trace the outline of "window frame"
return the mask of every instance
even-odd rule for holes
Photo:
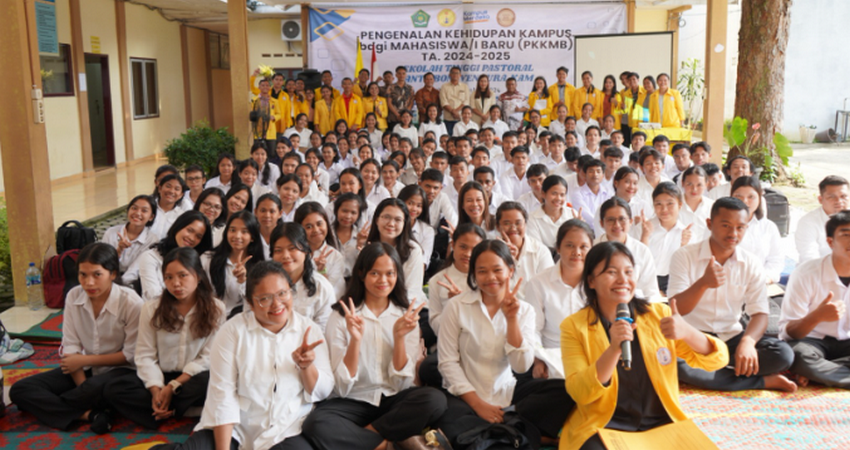
[[[44,83],[42,81],[42,87],[43,97],[47,98],[52,97],[72,97],[76,95],[76,89],[74,79],[73,64],[73,60],[71,52],[71,45],[69,44],[59,43],[60,55],[62,54],[62,49],[65,49],[65,64],[67,70],[65,76],[66,80],[66,84],[69,90],[62,92],[52,92],[48,93],[44,87]],[[41,54],[39,58],[43,57]]]
[[[134,120],[140,120],[156,118],[160,117],[159,95],[158,72],[158,63],[157,59],[136,57],[130,57],[130,72],[132,96],[132,108]],[[145,113],[140,115],[136,114],[136,83],[134,67],[135,62],[141,64],[142,87],[142,97],[144,100],[144,107]],[[150,106],[148,103],[148,90],[147,67],[153,64],[154,72],[154,85],[156,97],[156,110],[155,114],[150,114]]]

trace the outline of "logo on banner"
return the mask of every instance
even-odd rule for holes
[[[456,19],[456,15],[453,10],[447,9],[442,9],[438,14],[438,22],[441,26],[446,27],[450,27],[455,23]]]
[[[500,10],[497,14],[497,22],[503,27],[509,27],[514,24],[516,19],[516,15],[514,11],[508,8],[505,8]]]
[[[414,27],[420,28],[424,28],[428,26],[430,18],[430,15],[420,9],[420,10],[413,14],[411,17],[412,22]]]
[[[332,41],[344,33],[341,26],[344,22],[348,21],[355,12],[354,10],[339,10],[316,8],[311,8],[309,19],[309,26],[311,30],[310,41],[312,42],[321,37],[327,41]]]

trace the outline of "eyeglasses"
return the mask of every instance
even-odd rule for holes
[[[209,202],[203,202],[201,205],[205,207],[214,211],[222,211],[222,206],[217,204],[213,204]]]
[[[604,221],[607,224],[612,225],[616,223],[622,224],[626,224],[629,222],[629,218],[624,216],[616,218],[612,217],[605,218]]]
[[[188,182],[191,182],[200,181],[204,179],[204,177],[200,176],[195,176],[193,177],[189,177],[185,180]]]
[[[517,228],[517,229],[521,228],[525,226],[525,222],[522,220],[514,222],[506,221],[504,221],[500,222],[500,228],[504,229]]]
[[[257,305],[264,308],[270,306],[272,302],[276,300],[281,302],[285,302],[289,300],[296,290],[293,288],[287,290],[283,290],[275,294],[269,294],[257,297],[258,296],[254,296],[253,298]]]
[[[395,217],[388,215],[382,215],[379,217],[382,221],[389,222],[393,222],[397,224],[402,224],[405,222],[404,221],[403,217]]]

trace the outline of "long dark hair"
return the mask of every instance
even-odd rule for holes
[[[474,98],[490,98],[492,94],[491,90],[489,88],[489,76],[485,74],[480,74],[476,82],[476,85],[474,94]],[[480,82],[482,78],[486,78],[488,81],[488,86],[486,90],[482,91],[480,86]]]
[[[250,211],[253,206],[253,196],[251,188],[239,182],[231,185],[231,188],[225,197],[223,205],[222,215],[224,216],[224,220],[228,220],[231,215],[240,211],[230,211],[229,208],[228,203],[230,199],[243,190],[248,193],[248,198],[245,207],[243,211]],[[235,168],[233,173],[239,173]]]
[[[614,97],[617,93],[617,82],[614,76],[609,74],[605,76],[603,83],[602,93],[604,94],[608,94],[610,97]],[[613,90],[609,93],[605,91],[605,82],[609,79],[611,79],[613,84],[612,89]]]
[[[350,175],[354,176],[360,185],[360,188],[357,194],[361,197],[364,202],[366,202],[367,194],[365,191],[365,186],[359,169],[352,167],[350,167],[343,170],[340,174],[339,178],[340,182],[344,175]]]
[[[412,184],[403,188],[399,193],[397,197],[400,201],[405,202],[415,196],[419,196],[422,200],[422,211],[417,219],[429,225],[430,227],[430,215],[428,199],[424,189],[417,184]]]
[[[381,242],[381,237],[377,222],[382,212],[388,207],[397,207],[402,211],[404,218],[403,228],[400,234],[396,239],[395,246],[402,261],[406,261],[409,257],[412,249],[411,243],[412,237],[412,233],[410,221],[410,215],[405,203],[399,199],[390,197],[383,200],[376,208],[372,221],[371,227],[367,241],[372,242]]]
[[[219,155],[215,167],[213,171],[212,178],[216,177],[220,177],[219,166],[221,162],[225,159],[229,159],[233,167],[233,171],[231,177],[231,186],[241,182],[238,172],[238,161],[234,155],[228,152],[224,152]]]
[[[603,272],[610,266],[610,262],[613,256],[618,254],[622,254],[628,257],[634,267],[635,261],[633,255],[625,245],[619,242],[612,242],[602,242],[592,247],[585,259],[584,270],[582,276],[582,282],[584,291],[587,301],[587,306],[593,310],[595,316],[590,325],[596,324],[602,316],[596,291],[589,286],[588,279],[592,277],[597,266],[604,263]],[[634,296],[630,302],[634,309],[639,314],[643,314],[649,311],[649,302],[645,299]]]
[[[293,221],[303,226],[303,222],[310,214],[319,214],[324,221],[328,230],[325,238],[325,242],[334,249],[339,249],[339,244],[324,207],[320,203],[313,201],[302,203],[296,210],[293,219]]]
[[[734,194],[735,191],[743,187],[749,187],[755,190],[759,197],[759,204],[754,213],[754,218],[761,220],[764,215],[763,210],[764,192],[761,183],[756,177],[750,176],[742,176],[735,180],[732,184],[730,192],[730,196]]]
[[[247,256],[253,257],[246,264],[247,271],[257,262],[264,260],[262,241],[259,223],[254,215],[250,211],[244,210],[235,213],[228,219],[226,225],[221,243],[214,249],[210,264],[210,276],[217,296],[220,298],[224,296],[225,292],[226,271],[227,261],[230,256],[233,249],[228,241],[227,236],[230,227],[233,221],[238,219],[243,221],[248,230],[252,240],[248,245],[246,249]]]
[[[248,158],[240,162],[236,171],[240,174],[240,181],[241,179],[241,175],[242,171],[249,167],[254,168],[260,176],[260,168],[256,161],[255,162],[252,158]],[[266,170],[268,170],[268,166],[266,163]],[[259,181],[259,177],[255,182],[255,183]]]
[[[479,226],[472,223],[464,223],[457,226],[451,236],[451,243],[457,243],[460,238],[465,235],[470,233],[474,234],[483,240],[487,239],[486,231]],[[451,267],[454,262],[453,251],[448,253],[448,254],[441,270]]]
[[[403,309],[407,309],[409,305],[405,284],[403,266],[398,253],[392,246],[381,242],[374,242],[365,246],[360,252],[352,269],[352,277],[342,298],[352,300],[356,308],[365,302],[366,291],[364,282],[365,278],[380,256],[389,256],[393,262],[397,276],[395,285],[389,295],[390,302]],[[337,302],[332,308],[342,315],[346,315]]]
[[[207,198],[211,196],[218,196],[222,204],[222,208],[217,219],[211,224],[215,227],[221,227],[226,221],[227,209],[224,192],[218,187],[205,188],[199,196],[193,208],[194,211],[199,211],[200,207]]]
[[[204,338],[210,336],[218,326],[222,312],[216,305],[212,287],[206,273],[203,269],[198,253],[192,249],[186,248],[177,248],[172,250],[165,256],[162,266],[162,275],[164,280],[167,267],[173,262],[177,262],[198,278],[198,284],[195,293],[195,314],[190,328],[193,336],[197,338]],[[161,296],[160,302],[153,314],[151,324],[154,328],[173,333],[180,331],[185,322],[183,317],[177,312],[176,307],[178,301],[169,290],[165,288]]]
[[[499,240],[484,240],[474,247],[470,260],[470,265],[467,277],[467,284],[473,291],[478,290],[478,286],[475,277],[475,268],[477,260],[485,251],[491,251],[504,261],[507,266],[512,269],[516,268],[515,262],[506,243]]]
[[[171,250],[179,247],[176,241],[176,237],[177,233],[196,221],[201,221],[205,227],[205,231],[201,241],[194,248],[196,252],[200,255],[212,248],[212,233],[210,224],[206,216],[198,211],[186,211],[178,217],[169,229],[165,238],[154,244],[150,247],[156,249],[160,256],[164,258]]]
[[[272,252],[277,241],[282,238],[288,239],[297,250],[305,253],[304,265],[301,278],[307,288],[307,293],[309,297],[315,296],[317,290],[316,283],[313,277],[314,266],[312,260],[312,252],[304,228],[298,223],[291,222],[278,225],[272,232],[269,243],[272,248]]]
[[[177,180],[181,187],[181,189],[184,193],[186,190],[186,186],[183,179],[179,174],[175,173],[170,173],[164,176],[156,187],[154,196],[153,196],[158,206],[160,199],[160,195],[159,191],[162,186],[166,183],[173,180]],[[179,203],[183,199],[179,199],[175,204],[175,205]]]
[[[472,181],[464,184],[461,189],[458,196],[458,225],[465,223],[473,223],[471,219],[463,208],[463,204],[466,193],[472,190],[476,190],[482,193],[484,200],[485,208],[484,206],[482,227],[488,230],[492,230],[494,226],[492,217],[490,216],[489,207],[490,200],[486,191],[480,183]]]
[[[267,185],[269,181],[270,173],[270,165],[269,161],[270,157],[270,153],[265,143],[265,141],[261,140],[256,140],[252,146],[250,154],[253,155],[257,151],[261,149],[266,152],[266,162],[262,170],[262,180],[261,184]]]

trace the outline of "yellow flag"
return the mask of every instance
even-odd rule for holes
[[[353,79],[356,80],[359,75],[359,72],[364,68],[363,63],[362,53],[360,44],[359,37],[357,37],[356,42],[356,59]]]

